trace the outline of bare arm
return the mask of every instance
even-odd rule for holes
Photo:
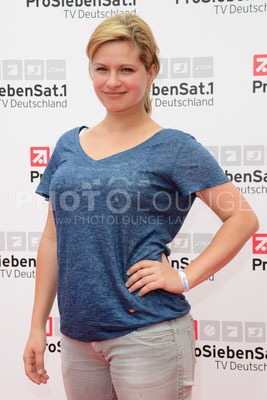
[[[53,305],[57,290],[57,248],[56,233],[53,216],[49,200],[49,208],[47,220],[45,228],[41,238],[38,250],[37,257],[36,273],[35,292],[34,304],[32,318],[31,329],[45,329],[47,320],[50,312]]]
[[[237,189],[230,181],[195,193],[202,199],[216,214],[220,218],[223,223],[211,242],[203,252],[183,270],[187,276],[190,289],[204,281],[228,263],[238,252],[257,229],[259,225],[257,217],[247,202]],[[183,293],[184,289],[180,275],[170,265],[164,252],[162,252],[162,262],[149,260],[141,260],[129,268],[127,272],[129,278],[125,284],[129,291],[133,292],[137,289],[141,288],[139,295],[142,296],[152,290],[161,288],[172,293]]]
[[[46,323],[54,301],[57,291],[57,248],[56,231],[52,209],[51,202],[49,201],[47,221],[39,245],[37,257],[34,304],[33,308],[30,333],[28,341],[24,351],[23,357],[26,375],[34,382],[38,384],[47,382],[48,376],[44,367],[44,354],[46,347]],[[36,371],[43,371],[39,373]]]
[[[187,266],[184,270],[188,278],[190,289],[207,279],[233,259],[234,257],[247,241],[257,230],[259,226],[257,217],[245,199],[234,185],[230,182],[197,192],[196,195],[200,198],[213,210],[223,223],[211,242],[203,252]]]

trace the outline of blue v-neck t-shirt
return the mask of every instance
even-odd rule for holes
[[[82,341],[101,341],[130,333],[139,327],[146,326],[183,316],[190,311],[190,305],[183,294],[176,294],[160,289],[153,290],[142,296],[138,295],[140,289],[130,293],[125,284],[129,277],[125,274],[129,268],[140,260],[153,260],[162,261],[162,251],[169,258],[171,251],[168,245],[178,233],[196,197],[194,192],[230,181],[213,156],[192,135],[176,129],[166,128],[160,130],[148,139],[128,150],[97,160],[90,157],[81,146],[78,133],[87,126],[80,126],[63,133],[59,138],[35,192],[51,200],[57,235],[58,283],[57,297],[60,316],[60,331],[66,336]]]

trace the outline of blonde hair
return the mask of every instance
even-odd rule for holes
[[[137,15],[125,13],[126,14],[116,15],[106,19],[98,25],[92,34],[86,47],[86,53],[89,59],[89,73],[92,79],[91,70],[93,57],[100,46],[105,43],[111,41],[127,41],[133,44],[136,43],[140,49],[139,56],[140,61],[144,64],[146,71],[149,71],[153,63],[156,65],[156,75],[158,74],[160,67],[159,59],[157,55],[159,51],[155,39],[151,30],[147,23]],[[145,94],[144,103],[145,110],[149,116],[152,110],[151,101],[149,95],[149,89],[148,87]]]

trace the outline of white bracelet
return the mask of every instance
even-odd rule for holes
[[[184,292],[186,292],[190,290],[189,285],[188,279],[186,273],[179,269],[177,271],[179,274],[181,278],[184,290]]]

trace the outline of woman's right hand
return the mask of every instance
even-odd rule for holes
[[[46,349],[46,334],[45,330],[39,329],[41,330],[31,330],[24,352],[23,356],[24,366],[25,372],[29,379],[35,383],[39,385],[42,383],[46,384],[49,377],[46,370],[44,368],[44,353]]]

